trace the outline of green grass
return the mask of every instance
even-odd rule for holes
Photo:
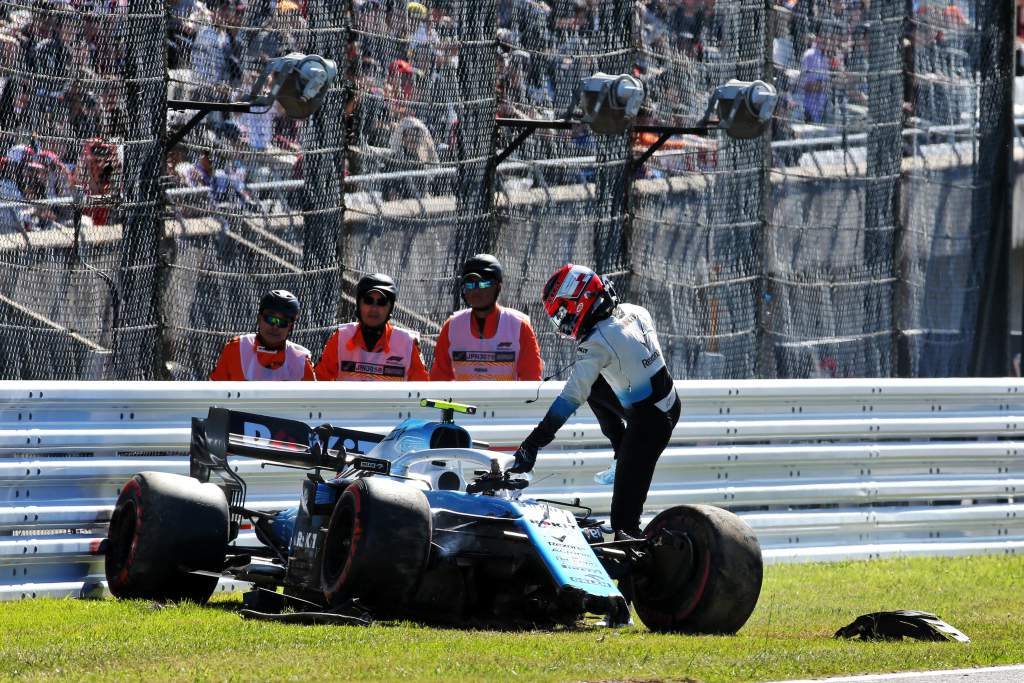
[[[163,606],[142,602],[47,600],[0,603],[0,678],[42,679],[60,676],[81,680],[303,680],[570,681],[653,680],[752,681],[847,674],[1024,663],[1024,557],[930,558],[768,567],[759,604],[748,624],[734,637],[656,636],[640,626],[618,630],[591,628],[558,632],[507,632],[442,629],[406,624],[377,624],[370,627],[304,626],[247,622],[237,616],[237,598],[217,601],[213,607]],[[864,612],[901,608],[933,611],[972,637],[972,644],[907,642],[871,643],[832,640],[833,631]]]

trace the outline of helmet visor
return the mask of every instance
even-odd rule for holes
[[[578,316],[578,313],[570,313],[565,305],[560,305],[557,310],[549,315],[549,318],[559,334],[570,338],[574,337],[574,330]]]

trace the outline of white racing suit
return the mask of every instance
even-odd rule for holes
[[[558,429],[586,401],[597,417],[603,434],[608,437],[615,451],[617,463],[611,508],[611,527],[638,537],[640,518],[658,458],[668,443],[680,413],[680,402],[665,364],[650,313],[641,306],[623,303],[618,305],[607,318],[598,321],[578,345],[571,373],[562,392],[551,405],[544,418],[524,443],[532,450],[542,448],[552,441]]]

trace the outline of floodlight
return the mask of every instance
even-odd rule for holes
[[[761,135],[772,116],[778,101],[777,90],[771,85],[759,80],[750,82],[733,79],[716,89],[712,101],[712,105],[716,104],[719,121],[719,128],[725,129],[730,137],[741,139],[750,139]]]
[[[267,62],[262,73],[252,87],[250,99],[253,106],[270,106],[277,100],[290,118],[304,119],[316,112],[322,104],[323,97],[330,85],[337,75],[337,66],[334,61],[317,55],[310,55],[295,52],[273,59]]]
[[[592,76],[581,81],[579,101],[583,112],[582,121],[588,124],[595,133],[604,134],[621,134],[632,124],[637,115],[644,100],[645,92],[642,82],[630,75],[613,75],[597,72]]]

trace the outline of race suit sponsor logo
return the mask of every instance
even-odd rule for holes
[[[661,351],[656,349],[650,356],[642,360],[642,365],[646,368],[655,363],[659,359],[661,358]]]

